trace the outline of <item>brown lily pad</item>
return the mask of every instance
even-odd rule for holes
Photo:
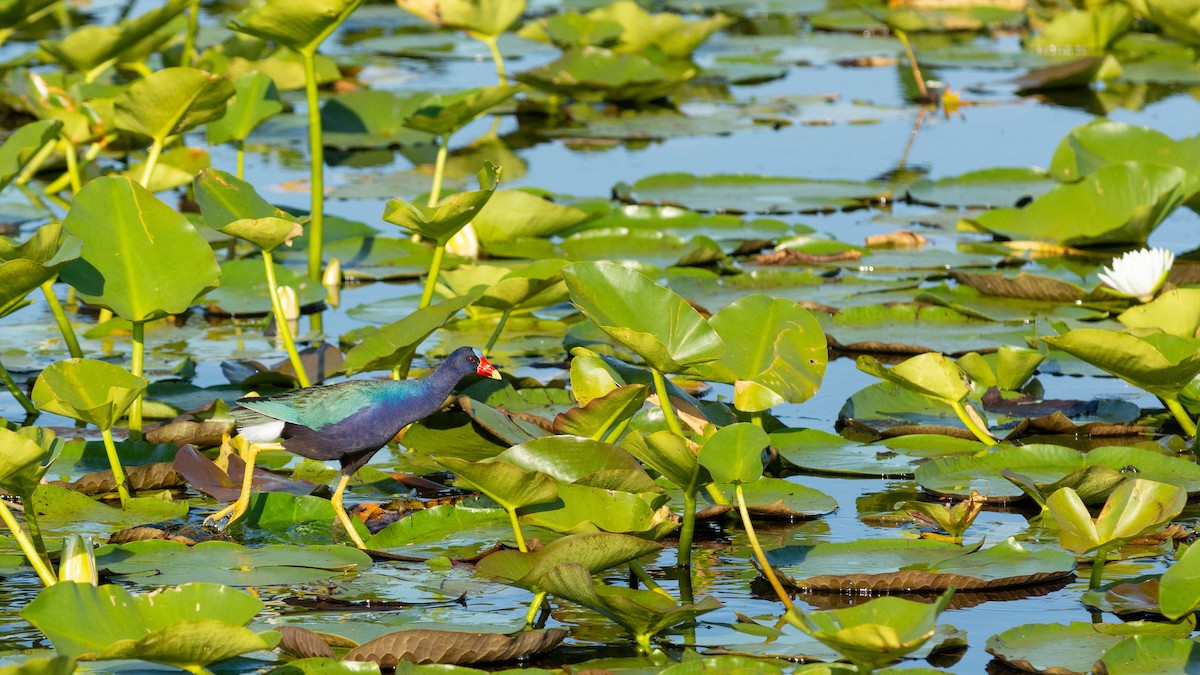
[[[222,471],[210,460],[190,445],[184,445],[179,451],[173,464],[175,471],[182,475],[192,487],[211,496],[219,501],[233,501],[239,496],[245,464],[243,460],[235,454],[229,456],[229,469],[228,473]],[[318,486],[308,481],[290,479],[256,467],[253,473],[252,486],[256,491],[271,492],[285,492],[296,495],[310,495]]]
[[[419,664],[468,664],[509,661],[538,654],[557,646],[568,633],[563,629],[552,629],[523,631],[514,635],[421,629],[414,629],[392,632],[358,646],[345,655],[345,661],[374,661],[384,668],[395,668],[401,660]]]
[[[127,476],[131,488],[135,491],[158,490],[177,488],[185,485],[184,477],[174,469],[173,462],[160,462],[137,466],[126,467]],[[89,495],[105,494],[117,491],[117,486],[111,470],[88,473],[72,483],[58,483],[74,491]]]
[[[1102,588],[1086,593],[1081,599],[1084,604],[1097,609],[1114,613],[1119,616],[1142,615],[1150,614],[1157,615],[1161,613],[1159,601],[1160,581],[1158,576],[1133,579],[1112,585],[1106,589]]]
[[[320,634],[304,628],[295,626],[282,626],[275,629],[280,633],[281,637],[278,648],[287,653],[302,658],[334,658],[334,653],[331,646]]]

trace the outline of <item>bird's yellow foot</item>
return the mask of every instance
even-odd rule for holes
[[[237,499],[230,505],[218,512],[207,517],[204,521],[204,526],[214,526],[228,515],[229,519],[226,525],[230,524],[243,515],[248,509],[253,477],[256,456],[261,447],[259,444],[250,443],[240,438],[233,439],[245,463],[243,470],[243,478],[241,491]]]
[[[357,547],[364,550],[367,548],[363,540],[355,529],[350,515],[348,514],[343,505],[343,494],[351,476],[342,475],[331,499],[337,517]]]

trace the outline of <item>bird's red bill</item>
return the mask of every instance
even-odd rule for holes
[[[477,373],[482,376],[498,380],[502,378],[496,368],[491,364],[484,357],[480,357]]]

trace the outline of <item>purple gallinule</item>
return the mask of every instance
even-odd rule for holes
[[[419,380],[356,380],[289,391],[265,397],[250,396],[238,400],[239,407],[230,411],[237,423],[238,433],[245,445],[243,452],[246,464],[241,494],[232,505],[206,519],[205,523],[214,523],[231,514],[230,523],[247,511],[255,456],[259,450],[268,447],[279,447],[295,454],[318,460],[339,460],[342,474],[332,497],[336,515],[358,547],[366,548],[342,506],[343,493],[352,475],[405,427],[437,411],[464,376],[474,373],[498,380],[501,376],[478,350],[463,346],[455,351],[429,377]],[[269,443],[282,437],[282,444]]]

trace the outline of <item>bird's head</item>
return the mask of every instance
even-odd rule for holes
[[[501,376],[498,371],[483,355],[479,350],[471,349],[467,359],[475,368],[477,373],[482,376],[497,380],[501,380]]]

